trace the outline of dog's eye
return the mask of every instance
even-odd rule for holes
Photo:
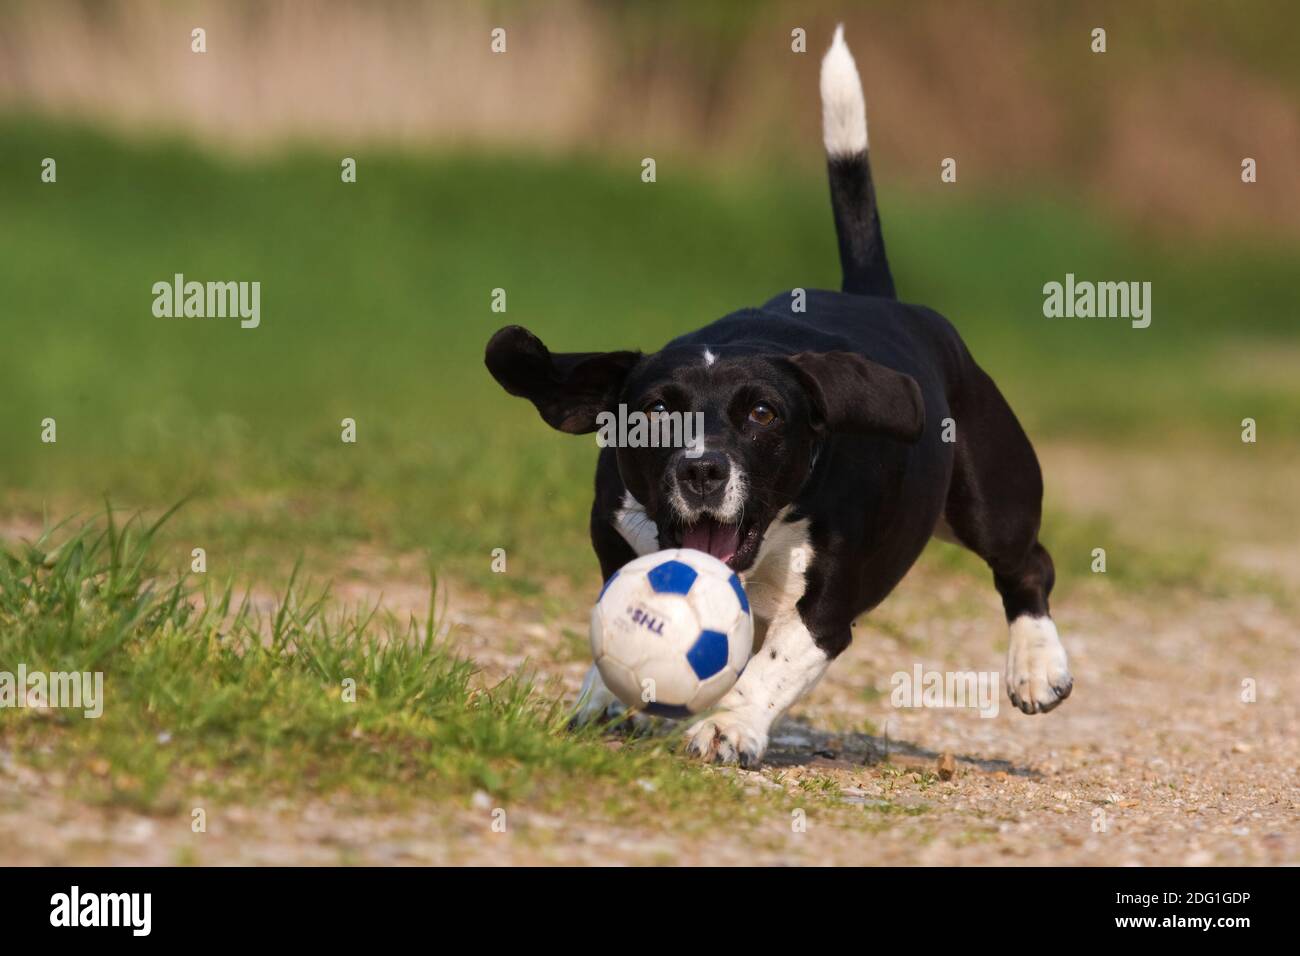
[[[663,400],[655,400],[645,405],[644,412],[647,414],[665,414],[668,410],[666,404]]]
[[[777,417],[773,409],[769,406],[763,403],[759,403],[752,408],[749,413],[748,420],[761,426],[769,426]]]

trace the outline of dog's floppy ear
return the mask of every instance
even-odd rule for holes
[[[611,407],[628,372],[642,356],[636,351],[552,354],[536,336],[521,326],[508,326],[498,331],[487,344],[485,359],[486,367],[508,393],[531,400],[548,425],[573,435],[596,431],[596,415]]]
[[[833,431],[887,435],[909,443],[917,441],[923,432],[925,421],[924,401],[918,383],[911,377],[850,352],[809,353],[796,354],[788,358],[812,403],[814,426]]]

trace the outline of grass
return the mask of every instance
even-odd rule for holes
[[[66,513],[107,496],[127,507],[155,510],[188,494],[194,501],[169,528],[181,557],[203,545],[215,569],[283,579],[298,554],[330,564],[366,543],[389,553],[429,552],[441,570],[491,591],[531,596],[554,574],[593,584],[597,572],[585,539],[593,442],[550,432],[527,404],[502,394],[481,367],[482,346],[499,324],[526,323],[557,349],[654,348],[673,335],[790,286],[835,286],[837,261],[823,182],[800,168],[741,169],[724,181],[667,160],[655,185],[608,159],[463,154],[426,156],[367,149],[354,186],[339,182],[337,157],[304,148],[246,162],[223,161],[176,140],[125,142],[79,127],[0,118],[4,142],[0,287],[5,293],[0,356],[3,512]],[[958,193],[921,197],[883,189],[886,227],[900,289],[951,316],[1036,438],[1138,443],[1233,434],[1246,414],[1258,418],[1271,442],[1300,437],[1300,394],[1281,357],[1296,354],[1292,281],[1300,250],[1261,242],[1258,248],[1152,241],[1118,232],[1085,209],[1047,197]],[[1121,322],[1043,319],[1041,286],[1069,271],[1079,276],[1153,281],[1154,323],[1140,332]],[[233,321],[153,318],[151,285],[179,271],[194,279],[261,281],[263,325],[244,331]],[[34,173],[45,155],[59,158],[59,182],[43,185]],[[491,574],[491,554],[499,546],[509,554],[510,574]],[[357,444],[339,440],[344,417],[357,420]],[[44,418],[57,420],[57,444],[39,440]],[[489,309],[495,288],[507,291],[507,313]]]
[[[612,751],[597,731],[569,732],[565,708],[547,701],[524,675],[484,687],[473,664],[451,650],[433,614],[421,621],[335,606],[327,592],[292,583],[273,611],[259,612],[248,600],[236,600],[234,587],[204,587],[160,570],[153,549],[162,520],[147,525],[138,515],[121,524],[111,511],[74,529],[51,529],[32,542],[0,551],[0,661],[31,673],[102,672],[103,715],[96,719],[66,708],[0,710],[0,746],[42,769],[59,769],[70,791],[84,800],[168,813],[207,797],[260,802],[277,793],[322,794],[343,790],[395,805],[412,799],[459,800],[481,789],[500,801],[523,801],[542,806],[599,807],[613,816],[697,805],[701,822],[739,810],[739,790],[724,776],[692,772],[673,756],[671,740],[637,738]]]

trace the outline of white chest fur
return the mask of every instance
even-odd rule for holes
[[[755,616],[764,620],[770,620],[793,609],[804,593],[806,584],[806,573],[813,559],[813,550],[809,540],[807,519],[787,521],[788,507],[781,511],[768,527],[756,561],[750,570],[741,574]]]

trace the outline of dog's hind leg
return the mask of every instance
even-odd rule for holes
[[[1003,602],[1010,631],[1005,680],[1009,698],[1025,714],[1045,713],[1060,704],[1071,693],[1072,683],[1066,655],[1049,612],[1048,599],[1054,583],[1054,567],[1050,555],[1038,539],[1043,488],[1041,473],[1034,450],[1015,416],[991,379],[969,358],[959,390],[950,398],[956,429],[954,469],[944,513],[947,530],[961,544],[980,555],[990,567]]]

